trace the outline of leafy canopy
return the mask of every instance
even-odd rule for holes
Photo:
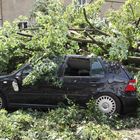
[[[104,18],[100,18],[100,10],[103,4],[104,4],[104,0],[97,0],[89,4],[83,5],[85,6],[80,6],[74,1],[66,7],[58,0],[37,0],[33,9],[32,16],[35,20],[35,24],[30,26],[28,30],[22,30],[18,29],[17,25],[19,21],[29,20],[24,17],[17,19],[12,23],[5,22],[3,27],[0,30],[0,56],[0,72],[10,72],[18,68],[22,64],[26,62],[30,62],[33,67],[33,71],[24,79],[24,84],[29,84],[33,83],[42,77],[42,75],[48,75],[47,80],[55,81],[53,82],[58,85],[59,82],[57,80],[56,71],[58,68],[58,62],[55,58],[59,56],[63,56],[67,54],[86,54],[96,53],[94,54],[105,56],[109,58],[121,61],[128,58],[129,55],[139,55],[139,49],[136,42],[140,39],[140,35],[139,26],[140,28],[139,20],[140,14],[139,10],[140,4],[140,0],[128,0],[123,7],[116,11],[110,11]]]

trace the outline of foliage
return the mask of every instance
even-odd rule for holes
[[[74,0],[69,6],[65,7],[63,5],[59,0],[37,0],[34,7],[32,14],[35,24],[30,26],[29,30],[19,30],[17,26],[18,22],[28,20],[24,17],[15,20],[12,24],[5,22],[3,27],[0,31],[0,52],[1,56],[0,61],[1,62],[0,69],[0,73],[6,72],[8,73],[16,69],[21,65],[26,62],[30,62],[33,67],[33,72],[26,77],[23,84],[34,84],[36,81],[41,79],[43,74],[48,76],[47,81],[53,81],[54,85],[61,85],[57,79],[55,72],[58,68],[58,63],[52,60],[53,58],[66,55],[67,54],[86,54],[96,53],[97,55],[101,55],[106,56],[111,59],[116,59],[120,61],[127,59],[128,55],[137,54],[129,50],[137,47],[136,44],[136,40],[139,40],[140,35],[139,28],[138,18],[139,18],[138,6],[140,5],[139,1],[135,0],[129,0],[120,10],[116,11],[109,12],[105,18],[100,18],[99,13],[103,3],[104,3],[104,0],[98,0],[89,4],[83,6],[79,6]],[[47,59],[47,65],[45,60]]]
[[[110,129],[109,127],[104,125],[100,126],[101,125],[95,125],[95,124],[91,122],[87,122],[89,123],[86,123],[80,127],[78,129],[77,135],[78,134],[80,139],[82,140],[89,139],[94,139],[92,140],[97,139],[115,139],[116,137],[116,135],[112,133],[110,133]]]
[[[14,112],[12,115],[7,113],[7,111],[3,110],[1,110],[0,113],[1,116],[0,121],[0,127],[1,125],[0,134],[0,138],[4,138],[7,139],[5,138],[12,139],[19,139],[19,138],[22,133],[22,132],[26,131],[31,124],[28,124],[31,122],[32,118],[31,116],[24,112],[20,111]]]
[[[53,84],[59,86],[61,86],[61,82],[62,81],[58,80],[57,73],[57,71],[59,67],[57,66],[62,62],[62,58],[45,59],[44,58],[42,59],[37,59],[35,62],[33,59],[33,62],[31,62],[33,70],[31,72],[28,76],[27,75],[23,81],[23,85],[35,84],[33,83],[38,82],[41,80],[45,80],[52,83]]]
[[[18,55],[22,57],[23,55],[21,51],[19,55],[19,52],[16,50],[19,49],[19,45],[22,40],[19,39],[19,40],[14,39],[18,36],[16,33],[18,29],[17,28],[15,24],[11,25],[10,23],[6,22],[5,21],[3,28],[1,28],[0,33],[0,54],[1,56],[0,61],[1,63],[0,68],[0,72],[7,71],[8,71],[8,65],[10,61],[10,58],[14,59],[14,57],[16,57]],[[26,53],[25,54],[26,56]]]
[[[119,130],[131,128],[140,128],[140,120],[139,116],[140,114],[139,113],[137,117],[126,117],[122,118],[117,116],[118,115],[110,116],[106,116],[103,114],[96,108],[95,103],[92,99],[88,104],[86,109],[80,109],[78,105],[73,104],[68,106],[58,107],[58,108],[53,110],[53,109],[46,112],[41,112],[34,110],[30,110],[30,109],[26,111],[19,110],[14,112],[8,113],[7,111],[3,110],[0,111],[1,118],[0,119],[0,138],[3,139],[13,139],[18,140],[31,139],[40,140],[45,139],[54,140],[58,139],[67,140],[89,140],[87,139],[96,140],[101,139],[108,140],[117,139],[122,140],[127,136],[124,136],[119,132],[116,131]]]
[[[137,75],[136,78],[137,76],[137,83],[138,81],[137,85],[138,91],[140,94],[140,73],[139,71]]]
[[[12,71],[17,68],[18,65],[25,62],[29,61],[34,68],[33,69],[34,71],[25,79],[24,83],[28,84],[33,83],[42,78],[41,76],[48,73],[48,79],[45,80],[50,80],[55,82],[57,85],[58,83],[53,75],[59,65],[54,61],[52,59],[57,56],[57,57],[62,56],[69,53],[75,53],[78,48],[77,43],[73,41],[69,42],[67,37],[68,29],[68,21],[63,17],[64,13],[62,4],[57,0],[58,1],[52,1],[50,0],[47,5],[48,9],[47,15],[42,14],[44,13],[38,12],[36,14],[36,25],[40,27],[40,29],[39,30],[23,31],[19,33],[17,26],[16,26],[19,20],[17,20],[12,24],[6,22],[1,30],[0,35],[3,40],[0,40],[1,48],[0,50],[1,54],[1,59],[0,57],[1,65],[0,72],[8,72]],[[31,34],[27,36],[21,36],[21,34]],[[69,48],[70,45],[73,48]]]
[[[119,133],[112,131],[110,127],[105,124],[101,125],[100,126],[100,121],[96,123],[96,120],[93,120],[87,121],[88,117],[87,110],[83,109],[79,109],[79,107],[75,105],[74,105],[64,108],[60,108],[53,110],[49,111],[48,113],[35,111],[29,110],[31,111],[17,111],[12,113],[8,113],[4,110],[0,111],[1,116],[0,123],[0,138],[3,139],[35,139],[40,140],[45,139],[54,140],[58,139],[67,140],[85,140],[89,139],[93,140],[100,139],[109,140],[114,139],[121,138],[121,135]],[[92,114],[96,114],[95,112]]]
[[[41,80],[42,77],[46,77],[46,80],[56,85],[60,86],[62,82],[57,79],[57,72],[58,66],[62,61],[63,56],[67,54],[88,54],[95,53],[109,58],[121,61],[132,55],[139,56],[139,49],[137,45],[137,41],[140,40],[140,34],[139,30],[140,26],[139,21],[140,13],[139,8],[140,4],[140,0],[128,0],[120,10],[116,11],[110,11],[106,17],[100,19],[99,12],[105,0],[98,0],[90,4],[84,5],[83,7],[74,2],[69,6],[65,7],[61,4],[59,0],[38,0],[35,4],[32,15],[35,21],[35,25],[31,25],[30,30],[20,30],[17,25],[19,21],[27,20],[25,17],[21,17],[12,23],[5,22],[4,25],[0,30],[0,73],[6,72],[8,73],[16,69],[22,64],[27,62],[31,63],[33,70],[24,80],[24,84],[33,84],[37,81]],[[140,128],[139,111],[138,113],[138,117],[134,118],[133,117],[127,118],[120,118],[115,115],[110,117],[103,114],[97,109],[94,102],[90,101],[87,109],[81,109],[76,105],[69,106],[64,108],[59,108],[47,112],[29,111],[18,111],[10,113],[4,110],[0,110],[0,139],[12,139],[16,140],[25,139],[31,139],[40,140],[45,139],[54,140],[59,139],[70,140],[103,139],[107,140],[112,139],[121,139],[121,135],[113,130],[132,128]],[[138,90],[140,93],[140,82],[138,82]],[[61,57],[57,61],[56,57]],[[137,76],[139,80],[140,73]]]
[[[140,34],[139,29],[140,28],[139,24],[138,20],[139,21],[140,14],[139,9],[140,1],[134,0],[130,0],[126,1],[125,5],[122,5],[124,6],[119,9],[121,10],[109,12],[108,16],[108,20],[109,20],[111,24],[110,26],[110,30],[114,31],[114,32],[121,40],[121,36],[123,40],[127,42],[125,43],[121,43],[127,45],[127,49],[125,49],[124,53],[127,54],[132,55],[130,50],[134,48],[137,48],[137,42],[140,38]],[[121,49],[125,48],[125,46],[123,47],[122,45]]]

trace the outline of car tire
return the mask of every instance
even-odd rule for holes
[[[99,110],[103,113],[111,115],[116,114],[114,113],[120,114],[121,108],[121,103],[117,96],[108,94],[100,94],[102,95],[98,95],[96,98],[96,103]]]
[[[2,109],[6,108],[6,102],[5,98],[1,95],[0,96],[0,109]]]

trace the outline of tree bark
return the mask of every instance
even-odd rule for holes
[[[132,67],[126,66],[129,71],[138,72],[140,71],[140,68],[136,67]]]
[[[128,56],[128,59],[123,61],[124,64],[126,65],[130,65],[131,64],[136,66],[140,68],[140,57],[132,56]]]

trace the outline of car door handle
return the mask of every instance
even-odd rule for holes
[[[90,82],[90,83],[92,87],[96,87],[96,84],[98,83],[94,82]]]
[[[96,87],[96,84],[93,84],[90,86],[95,87]]]
[[[90,82],[90,84],[96,84],[96,82]]]

